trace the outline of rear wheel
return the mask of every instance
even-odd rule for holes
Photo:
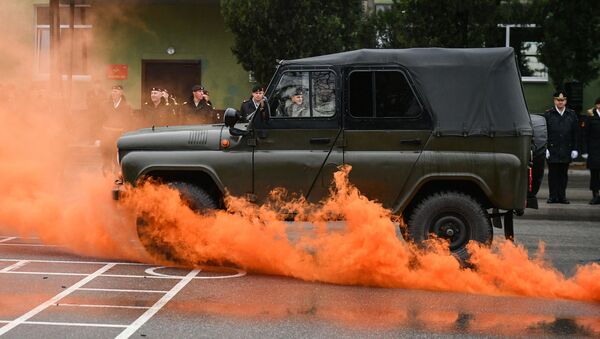
[[[408,237],[416,243],[421,243],[433,235],[448,241],[450,249],[460,260],[466,260],[468,256],[466,245],[471,239],[484,244],[490,244],[493,236],[493,231],[489,220],[480,204],[470,196],[456,192],[442,192],[429,196],[418,205],[410,217],[408,224]]]
[[[149,254],[160,259],[176,262],[182,264],[186,264],[186,262],[177,256],[177,252],[172,241],[166,241],[164,235],[168,233],[169,229],[172,229],[178,226],[172,221],[159,221],[151,215],[145,213],[137,217],[137,231],[140,241]],[[218,208],[217,204],[214,198],[203,189],[195,185],[185,182],[172,182],[167,184],[178,190],[181,198],[192,210],[198,213],[207,213]]]

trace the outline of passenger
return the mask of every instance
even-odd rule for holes
[[[285,106],[285,116],[292,117],[309,117],[310,113],[305,103],[304,98],[304,92],[302,88],[297,88],[294,93],[286,103]]]
[[[255,85],[252,89],[252,93],[251,97],[243,102],[240,109],[241,117],[240,121],[245,122],[249,121],[252,117],[253,112],[254,113],[264,100],[264,92],[265,90],[263,86],[259,85]]]
[[[195,124],[210,123],[214,122],[214,109],[208,95],[208,91],[201,85],[194,85],[192,88],[192,95],[188,101],[183,103],[181,111],[182,115],[183,123],[188,124]]]

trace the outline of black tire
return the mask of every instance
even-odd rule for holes
[[[492,227],[488,217],[479,203],[468,195],[456,192],[441,192],[430,196],[423,200],[414,210],[408,223],[408,237],[417,244],[421,243],[430,237],[432,233],[449,241],[450,251],[462,261],[468,260],[467,244],[471,239],[484,244],[491,244],[493,235]]]
[[[169,261],[184,265],[193,264],[185,261],[177,256],[177,251],[173,244],[165,241],[160,237],[161,230],[177,227],[174,223],[165,221],[159,222],[150,215],[146,214],[139,215],[136,223],[138,236],[142,244],[149,254],[160,259]],[[217,204],[213,197],[204,190],[192,184],[184,182],[172,182],[167,184],[180,192],[180,196],[192,210],[198,213],[205,214],[218,208]]]

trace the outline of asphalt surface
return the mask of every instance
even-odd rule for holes
[[[238,338],[273,337],[508,337],[600,337],[600,303],[521,297],[504,297],[416,290],[344,286],[302,281],[285,277],[251,274],[232,268],[203,267],[198,270],[181,269],[118,261],[105,258],[86,258],[71,254],[60,244],[42,244],[36,239],[27,239],[0,233],[0,336],[8,338],[85,338],[234,337]],[[589,173],[585,170],[572,169],[567,194],[572,201],[571,205],[547,205],[547,176],[539,193],[540,209],[526,211],[525,216],[515,219],[515,239],[533,254],[542,240],[545,244],[545,253],[556,269],[568,276],[573,274],[577,265],[600,262],[600,206],[586,205],[591,195],[587,188]],[[74,157],[70,166],[98,171],[96,148],[90,146]],[[502,230],[495,229],[495,240],[503,237]]]
[[[43,337],[48,338],[173,337],[377,337],[596,337],[600,336],[600,303],[520,297],[501,297],[469,294],[335,285],[302,281],[284,277],[249,274],[236,269],[203,267],[199,270],[179,269],[93,258],[84,258],[69,254],[63,246],[41,244],[35,239],[26,239],[0,234],[0,327],[0,334],[7,338]],[[515,226],[516,239],[533,253],[542,239],[546,244],[546,255],[563,273],[572,274],[577,265],[600,261],[598,224],[594,222],[568,222],[552,220],[517,220]],[[501,229],[494,236],[502,237]]]
[[[563,204],[546,204],[549,195],[548,184],[547,177],[548,179],[547,169],[543,179],[541,187],[537,195],[538,199],[539,209],[526,209],[522,219],[541,219],[560,220],[595,221],[600,224],[600,205],[590,205],[588,204],[592,197],[589,187],[590,174],[583,164],[579,163],[574,163],[568,173],[568,182],[566,194],[571,203],[567,205]]]

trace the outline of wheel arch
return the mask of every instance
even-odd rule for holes
[[[186,182],[197,186],[203,189],[209,194],[210,194],[217,203],[219,208],[224,208],[224,201],[225,191],[224,187],[214,172],[207,168],[203,167],[179,167],[175,168],[171,167],[150,167],[145,169],[140,175],[138,180],[143,180],[143,178],[151,177],[163,182]]]
[[[447,192],[452,191],[466,194],[472,197],[481,205],[484,210],[493,207],[493,204],[489,197],[491,192],[488,186],[480,180],[471,176],[463,176],[461,177],[453,176],[447,177],[432,177],[424,179],[416,185],[415,189],[411,190],[412,195],[404,199],[397,211],[402,213],[404,220],[409,220],[412,213],[417,206],[425,199],[433,194],[440,192]]]

